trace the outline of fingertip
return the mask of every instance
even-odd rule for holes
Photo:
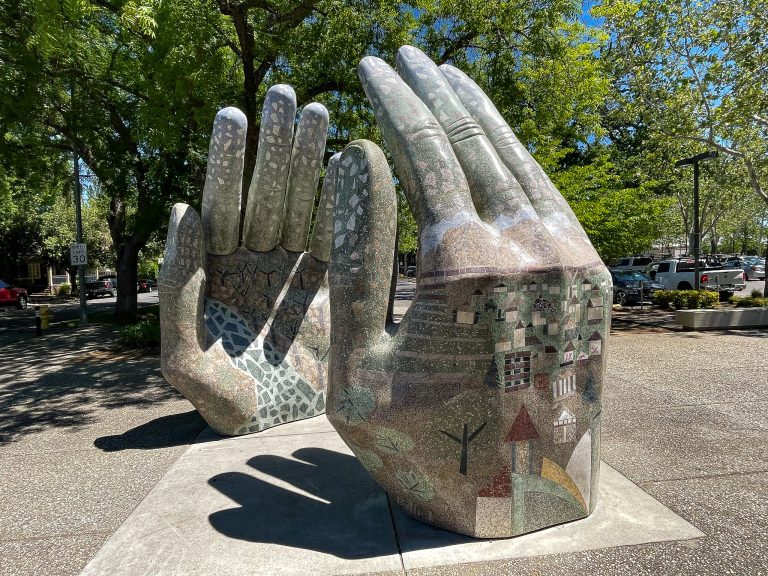
[[[288,101],[296,102],[296,95],[294,90],[289,84],[276,84],[268,89],[265,100],[268,99],[280,99]]]
[[[429,64],[434,66],[434,64],[430,58],[419,49],[413,46],[405,45],[398,50],[396,58],[396,65],[399,70],[404,67],[410,67],[408,66]]]
[[[383,60],[377,57],[371,56],[367,56],[360,60],[358,67],[358,75],[362,82],[365,83],[374,77],[383,74],[394,73],[390,66]]]
[[[172,207],[169,222],[162,272],[164,281],[182,281],[193,274],[203,264],[204,252],[202,226],[200,216],[192,207],[183,203],[177,203]]]
[[[329,114],[327,108],[323,104],[316,102],[312,102],[304,107],[302,111],[302,117],[307,116],[319,122],[323,122],[327,125],[329,121]]]
[[[247,129],[247,118],[242,111],[235,107],[227,107],[220,110],[216,115],[214,122],[214,129],[218,126],[222,125],[225,126],[232,126],[241,129]]]

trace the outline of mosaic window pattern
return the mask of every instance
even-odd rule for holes
[[[527,351],[505,354],[504,387],[506,391],[511,391],[524,389],[529,387],[531,382],[531,352]]]

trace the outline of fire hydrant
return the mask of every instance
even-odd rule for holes
[[[48,305],[40,305],[36,307],[36,313],[35,317],[36,323],[36,332],[37,336],[42,336],[42,331],[49,329],[51,320],[53,316],[53,314]]]

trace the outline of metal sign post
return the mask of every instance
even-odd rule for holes
[[[80,326],[88,326],[86,298],[85,268],[87,264],[87,255],[86,246],[83,242],[81,206],[81,193],[79,167],[79,158],[77,152],[73,152],[74,172],[75,200],[77,235],[77,243],[70,246],[71,264],[78,266],[78,282],[80,301]]]

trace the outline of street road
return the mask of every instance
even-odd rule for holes
[[[18,310],[13,307],[0,307],[0,346],[35,337],[36,330],[35,325],[35,296],[26,310]],[[53,312],[53,323],[71,321],[79,322],[80,315],[79,310],[79,302],[62,304],[52,304],[48,306]],[[110,313],[114,311],[116,297],[103,297],[87,300],[87,311],[89,315],[97,312],[102,313]],[[158,303],[158,293],[155,291],[151,293],[142,293],[137,295],[137,302],[139,307],[149,306]]]

